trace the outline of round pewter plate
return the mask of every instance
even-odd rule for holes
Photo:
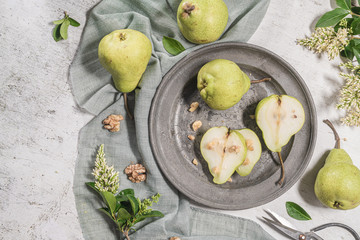
[[[305,83],[295,69],[277,55],[263,48],[251,44],[231,42],[213,44],[194,51],[179,61],[164,77],[153,99],[149,119],[150,140],[153,152],[159,166],[166,178],[183,194],[200,204],[215,208],[232,210],[249,208],[261,205],[274,200],[289,189],[300,177],[309,163],[315,146],[317,125],[315,107],[309,91]],[[201,155],[199,147],[202,136],[210,128],[217,126],[226,126],[232,129],[250,128],[257,134],[262,144],[262,156],[248,176],[242,177],[235,172],[231,177],[232,181],[220,185],[213,183],[207,164]],[[269,151],[263,141],[261,132],[253,118],[257,104],[262,99],[272,94],[286,94],[297,98],[303,105],[305,112],[305,123],[301,130],[282,149],[282,154],[284,161],[286,178],[282,186],[276,185],[282,172],[277,155]],[[197,80],[197,73],[204,64],[212,60],[221,58],[233,61],[253,80],[270,77],[273,81],[252,84],[249,90],[236,105],[226,110],[214,110],[208,107],[201,98],[196,86]],[[190,126],[196,120],[202,121],[202,127],[195,133]],[[188,112],[191,102],[201,103],[195,112]],[[188,140],[188,135],[196,136],[194,141]],[[198,165],[192,163],[192,159],[197,159]]]

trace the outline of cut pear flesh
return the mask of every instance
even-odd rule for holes
[[[236,170],[238,166],[242,164],[245,159],[246,153],[247,151],[245,139],[241,134],[236,131],[229,131],[229,129],[225,127],[213,127],[206,132],[203,137],[201,141],[200,146],[201,153],[203,157],[208,164],[210,172],[213,176],[213,182],[217,184],[222,184],[226,182]]]
[[[241,176],[245,176],[249,175],[255,165],[259,160],[261,156],[262,150],[261,143],[256,133],[249,129],[243,129],[239,130],[235,130],[238,132],[245,138],[245,140],[247,148],[247,153],[244,162],[236,169],[237,173]]]
[[[264,140],[266,145],[271,151],[276,152],[281,152],[281,148],[288,143],[291,137],[301,129],[304,123],[305,119],[305,113],[302,105],[296,98],[285,95],[272,95],[261,100],[257,106],[255,115],[256,121],[259,127],[262,131]]]

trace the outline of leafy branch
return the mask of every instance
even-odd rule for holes
[[[53,21],[53,24],[55,24],[55,26],[53,30],[53,37],[56,42],[57,42],[63,39],[66,40],[68,37],[68,28],[70,25],[76,27],[80,26],[80,23],[78,22],[74,19],[70,17],[69,16],[66,11],[64,12],[65,16],[64,18],[59,20]]]
[[[339,66],[351,71],[350,74],[343,72],[339,73],[345,80],[346,82],[340,92],[339,102],[336,107],[339,109],[344,109],[346,112],[346,116],[341,119],[342,123],[349,126],[360,126],[360,73],[359,69],[360,59],[360,8],[358,5],[360,4],[360,0],[356,0],[356,6],[352,0],[335,0],[338,7],[322,15],[316,24],[314,32],[307,38],[298,40],[297,43],[308,48],[308,49],[320,54],[324,52],[327,53],[329,60],[332,60],[339,55],[347,61]]]
[[[129,231],[134,230],[134,226],[138,223],[148,218],[159,217],[165,216],[159,211],[153,210],[150,208],[153,203],[157,203],[160,197],[159,193],[149,198],[142,201],[135,197],[134,189],[125,189],[116,194],[116,191],[119,185],[118,172],[114,172],[113,168],[106,165],[104,150],[104,145],[101,145],[98,152],[93,175],[95,175],[96,182],[87,182],[86,184],[100,196],[106,206],[107,207],[100,208],[99,210],[109,217],[115,223],[117,227],[123,234],[129,240]]]

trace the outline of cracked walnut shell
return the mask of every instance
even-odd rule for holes
[[[125,168],[124,172],[128,177],[128,179],[134,183],[138,183],[146,180],[146,171],[145,167],[141,164],[132,164]]]
[[[104,124],[104,128],[110,131],[111,132],[116,132],[120,130],[120,121],[124,119],[122,115],[117,115],[111,114],[113,115],[109,115],[102,123]]]

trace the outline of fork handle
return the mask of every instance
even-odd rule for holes
[[[314,232],[327,228],[328,227],[334,227],[334,226],[343,228],[347,230],[353,235],[356,240],[360,240],[360,237],[355,230],[348,226],[344,224],[340,223],[326,223],[328,224],[324,224],[319,226],[312,229],[310,230]]]

